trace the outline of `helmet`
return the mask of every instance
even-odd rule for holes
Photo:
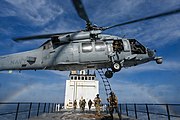
[[[114,95],[114,92],[110,92],[110,95]]]

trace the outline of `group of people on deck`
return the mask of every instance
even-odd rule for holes
[[[86,100],[85,99],[81,99],[80,101],[79,99],[79,105],[80,109],[84,112],[86,104]],[[91,109],[93,102],[92,103],[91,98],[88,102],[89,111],[90,109],[91,111]],[[78,109],[77,108],[77,101],[75,99],[73,105],[74,110]]]
[[[118,105],[118,99],[116,95],[115,96],[114,92],[111,92],[109,98],[108,96],[107,100],[109,103],[108,107],[111,118],[113,119],[113,117],[114,109],[118,114],[119,118],[121,118],[121,116],[119,112]],[[92,102],[91,98],[88,102],[88,106],[90,111],[93,103],[94,104],[96,111],[96,115],[100,116],[101,106],[101,100],[98,93]],[[85,99],[81,99],[80,101],[79,99],[79,105],[81,110],[84,112],[86,103]],[[77,102],[75,99],[73,105],[75,111],[77,108]]]

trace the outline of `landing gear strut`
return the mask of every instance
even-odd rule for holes
[[[111,69],[113,70],[111,71],[112,70],[108,70],[105,72],[105,76],[108,78],[110,78],[114,75],[112,74],[121,70],[121,66],[120,62],[114,62],[112,65]]]

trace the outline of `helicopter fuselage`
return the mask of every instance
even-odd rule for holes
[[[101,34],[93,34],[89,32],[80,32],[77,34],[73,34],[60,37],[56,39],[52,39],[47,41],[37,49],[25,52],[23,52],[2,56],[0,56],[0,70],[36,70],[40,69],[49,70],[56,70],[65,71],[74,70],[91,69],[112,68],[115,62],[120,65],[120,69],[123,67],[129,67],[155,60],[158,64],[162,64],[162,57],[155,57],[155,51],[148,49],[138,42],[137,40],[133,39],[119,38],[121,37],[116,36]]]

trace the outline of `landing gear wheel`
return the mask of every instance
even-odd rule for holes
[[[111,78],[113,76],[113,72],[109,70],[108,69],[105,73],[105,75],[107,78]]]
[[[113,63],[112,67],[112,71],[115,72],[117,72],[121,70],[121,64],[118,62],[114,62],[116,63]]]

